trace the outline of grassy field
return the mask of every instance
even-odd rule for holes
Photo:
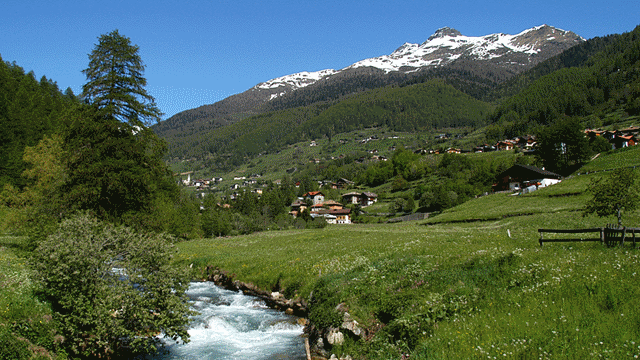
[[[511,358],[623,358],[640,356],[640,308],[636,305],[640,294],[640,253],[628,245],[624,248],[607,248],[598,243],[555,243],[539,247],[537,229],[598,227],[615,222],[615,218],[584,217],[581,210],[589,196],[583,193],[591,178],[605,173],[569,177],[559,184],[527,195],[515,196],[496,194],[473,200],[425,221],[412,223],[330,226],[323,229],[260,233],[242,237],[207,239],[180,243],[176,264],[193,266],[197,278],[206,265],[217,266],[233,274],[237,280],[253,283],[262,288],[282,291],[288,296],[311,300],[310,320],[320,325],[339,324],[334,308],[343,302],[353,317],[367,330],[368,341],[347,339],[344,345],[331,349],[336,355],[347,353],[357,359],[399,359],[408,355],[410,359]],[[600,170],[626,165],[636,159],[625,152],[616,152],[591,163]],[[625,214],[624,223],[637,227],[640,223],[640,212]],[[622,161],[609,161],[622,156]]]

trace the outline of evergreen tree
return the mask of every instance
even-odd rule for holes
[[[83,87],[82,97],[99,108],[101,115],[113,117],[134,127],[142,127],[148,124],[150,119],[159,121],[162,114],[155,104],[155,99],[145,90],[146,80],[143,76],[145,67],[138,52],[139,48],[137,45],[132,45],[130,39],[120,34],[117,29],[110,33],[99,37],[99,41],[89,56],[90,61],[88,68],[82,71],[88,81]]]
[[[538,135],[538,150],[537,155],[544,164],[546,168],[552,171],[561,171],[573,165],[581,163],[587,159],[591,151],[588,140],[585,136],[580,123],[576,118],[561,118],[549,126],[541,129]]]

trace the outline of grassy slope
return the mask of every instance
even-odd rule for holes
[[[525,196],[491,195],[469,202],[424,222],[383,225],[330,226],[322,230],[270,232],[234,238],[210,239],[181,243],[177,262],[201,268],[205,265],[215,265],[236,274],[236,278],[270,289],[279,279],[285,291],[307,299],[315,286],[314,294],[324,297],[330,308],[344,301],[353,316],[372,332],[384,323],[385,327],[366,345],[350,341],[333,352],[346,352],[366,358],[400,358],[400,351],[411,353],[411,358],[546,358],[625,357],[640,354],[640,310],[636,305],[640,290],[637,284],[640,258],[636,249],[605,249],[599,244],[560,243],[539,248],[537,229],[603,226],[616,220],[582,215],[580,211],[587,197],[583,192],[592,174],[567,179],[559,184]],[[587,166],[599,169],[626,166],[628,162],[610,160],[624,158],[631,162],[638,158],[640,148],[601,157]],[[640,212],[625,215],[625,223],[637,226],[640,222]]]

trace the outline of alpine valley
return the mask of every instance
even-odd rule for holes
[[[329,69],[313,72],[301,72],[269,80],[216,103],[181,112],[154,126],[154,131],[168,142],[168,156],[174,164],[186,161],[197,161],[186,167],[174,166],[175,171],[205,169],[218,173],[229,171],[260,155],[277,152],[301,141],[313,141],[360,129],[377,128],[403,132],[441,132],[445,129],[462,128],[472,131],[496,123],[507,124],[497,132],[503,135],[533,131],[533,124],[547,124],[549,114],[538,114],[542,109],[509,108],[505,107],[511,97],[520,94],[539,79],[561,69],[589,66],[592,57],[620,39],[623,35],[613,35],[586,40],[574,33],[543,24],[514,35],[499,33],[478,37],[465,36],[455,29],[446,27],[438,30],[421,44],[405,43],[390,54],[358,61],[340,70]],[[504,115],[515,110],[519,118],[505,119]],[[602,101],[591,98],[590,105]],[[476,142],[488,140],[480,137]]]

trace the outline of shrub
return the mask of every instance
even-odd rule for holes
[[[168,266],[173,250],[172,237],[162,234],[142,234],[125,227],[116,227],[110,224],[101,222],[85,214],[79,214],[62,222],[57,231],[40,244],[34,254],[34,266],[44,286],[45,294],[51,301],[54,317],[58,322],[66,344],[72,353],[82,356],[112,356],[126,349],[135,353],[155,351],[160,343],[158,333],[175,340],[188,341],[187,325],[191,314],[184,293],[189,284],[186,273]]]
[[[29,359],[31,356],[28,346],[29,345],[27,341],[23,339],[19,339],[13,334],[11,332],[9,328],[3,324],[0,324],[0,344],[2,344],[0,347],[0,359]]]

